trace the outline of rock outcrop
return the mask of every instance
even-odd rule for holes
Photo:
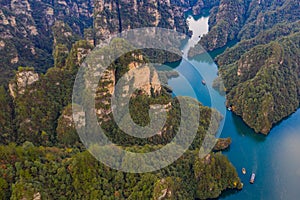
[[[99,43],[99,40],[107,39],[109,35],[114,34],[130,29],[145,27],[160,27],[164,28],[173,29],[179,32],[183,33],[187,33],[188,29],[187,25],[185,21],[184,12],[185,11],[192,8],[197,5],[198,8],[204,8],[209,7],[210,3],[203,3],[203,1],[198,2],[174,1],[167,1],[163,0],[155,1],[154,0],[148,1],[124,0],[113,1],[109,0],[95,0],[94,19],[94,25],[96,36],[97,43]],[[194,12],[200,12],[199,10]]]
[[[179,185],[178,186],[178,181],[180,181],[180,179],[178,178],[168,177],[160,180],[155,184],[154,189],[153,195],[153,199],[157,200],[172,199],[173,196],[175,191]]]
[[[0,6],[0,83],[7,82],[13,75],[13,70],[20,66],[27,66],[34,67],[37,72],[44,72],[49,68],[53,66],[52,49],[53,45],[52,28],[56,21],[62,21],[69,25],[73,32],[79,35],[83,35],[84,29],[92,25],[93,17],[93,3],[91,0],[85,1],[67,1],[63,0],[55,1],[49,1],[43,0],[39,1],[17,0],[11,1],[1,1]]]
[[[16,96],[20,94],[24,94],[26,88],[39,80],[39,76],[38,73],[34,72],[34,70],[29,68],[30,69],[25,69],[27,68],[19,70],[16,74],[15,79],[15,80],[9,84],[9,88],[11,96],[15,98]]]
[[[221,0],[218,5],[211,9],[210,14],[210,21],[209,19],[210,30],[208,34],[203,36],[198,45],[191,49],[192,53],[189,55],[192,57],[202,52],[201,46],[203,46],[205,50],[210,51],[226,46],[229,42],[234,40],[249,39],[257,36],[260,32],[271,28],[278,23],[292,23],[299,20],[300,12],[300,6],[298,0],[278,0],[274,1],[242,0],[235,1],[229,0]]]
[[[128,71],[121,79],[125,81],[125,85],[122,85],[122,89],[123,95],[128,95],[132,96],[133,95],[128,93],[133,89],[140,90],[145,94],[149,96],[153,94],[160,94],[161,90],[161,86],[157,72],[152,70],[147,64],[143,64],[145,61],[143,56],[139,56],[140,60],[138,61],[134,61],[130,62],[127,66],[122,66],[128,69]],[[107,69],[104,73],[100,81],[99,86],[96,93],[96,112],[99,118],[105,121],[110,119],[108,115],[112,112],[110,107],[111,103],[111,96],[113,95],[117,81],[116,74],[119,69]]]

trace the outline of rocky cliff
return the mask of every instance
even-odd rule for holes
[[[142,27],[156,26],[175,30],[184,33],[188,33],[188,29],[184,17],[184,12],[192,8],[194,14],[198,14],[218,4],[218,0],[211,1],[209,0],[187,1],[179,0],[172,1],[166,0],[152,1],[120,0],[116,1],[108,0],[68,1],[62,0],[54,1],[44,0],[38,1],[26,0],[0,1],[0,73],[0,83],[7,82],[13,75],[12,70],[20,66],[27,66],[34,67],[37,72],[44,72],[54,64],[52,52],[57,53],[55,48],[66,50],[66,46],[69,51],[73,42],[83,37],[92,44],[99,43],[99,39],[105,39],[110,35],[125,30]]]
[[[161,94],[161,87],[159,79],[157,72],[152,70],[149,65],[146,64],[146,60],[142,54],[134,53],[132,54],[130,56],[126,55],[121,57],[120,60],[124,60],[125,56],[127,61],[119,63],[116,61],[118,64],[106,70],[100,81],[99,85],[96,92],[96,112],[101,122],[102,121],[106,121],[110,119],[111,109],[111,98],[115,90],[116,84],[121,76],[118,74],[122,73],[122,79],[125,83],[122,87],[123,95],[128,95],[132,96],[128,92],[135,88],[136,90],[140,90],[139,95],[144,94],[150,98],[153,94]]]
[[[26,89],[27,88],[34,83],[39,80],[39,74],[35,73],[33,68],[19,68],[19,69],[15,76],[15,81],[13,81],[9,84],[9,88],[11,96],[14,98],[16,98],[16,96],[20,94],[24,94],[24,93]]]
[[[193,9],[194,14],[200,14],[205,8],[209,8],[217,2],[204,0],[198,1],[188,1],[178,0],[174,1],[166,0],[144,0],[140,1],[134,0],[119,0],[115,1],[107,0],[95,0],[94,19],[94,26],[97,40],[106,39],[111,34],[115,34],[129,29],[145,27],[159,27],[173,29],[182,33],[188,33],[188,28],[185,21],[184,12],[190,9]]]
[[[39,72],[44,72],[53,65],[52,52],[53,37],[52,34],[52,28],[56,21],[63,21],[71,27],[72,31],[82,36],[84,29],[92,25],[93,4],[92,1],[69,1],[61,0],[55,1],[43,0],[39,1],[25,0],[13,0],[11,1],[1,1],[0,6],[0,83],[7,81],[12,75],[12,69],[15,69],[19,66],[28,66],[33,67]]]
[[[73,83],[77,73],[77,70],[83,59],[93,47],[86,41],[77,41],[72,47],[65,59],[62,59],[63,66],[50,68],[45,74],[39,74],[32,68],[28,68],[19,67],[14,78],[10,82],[9,86],[10,94],[13,98],[12,109],[15,112],[13,117],[14,121],[13,126],[18,127],[13,135],[17,136],[13,139],[17,143],[22,143],[26,140],[33,142],[35,144],[50,144],[56,141],[56,132],[59,132],[59,135],[64,133],[58,131],[56,123],[64,107],[68,105],[71,101]],[[66,126],[70,131],[66,133],[68,137],[72,138],[74,136],[71,135],[72,127]],[[65,118],[61,117],[59,125],[65,124]],[[65,117],[70,109],[70,108],[63,112]]]
[[[210,30],[208,34],[203,36],[198,45],[191,50],[190,57],[202,52],[200,45],[204,47],[205,50],[210,51],[223,47],[233,40],[240,40],[252,38],[258,35],[261,31],[269,29],[279,23],[292,23],[299,20],[300,11],[299,2],[296,0],[241,0],[236,1],[230,0],[221,0],[219,4],[211,9],[210,14],[210,21],[209,19]]]
[[[172,9],[170,2],[166,1],[146,1],[124,0],[111,1],[109,0],[100,0],[95,2],[95,9],[94,11],[95,15],[94,26],[96,30],[96,39],[106,39],[109,35],[122,32],[122,31],[135,28],[153,26],[162,26],[166,28],[175,28],[175,16],[178,15],[175,8]],[[181,18],[179,23],[186,29],[186,27],[183,21],[183,18]]]

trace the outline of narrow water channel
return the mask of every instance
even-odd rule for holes
[[[223,124],[220,130],[220,137],[232,137],[232,144],[229,150],[222,153],[226,155],[236,168],[243,183],[244,187],[242,191],[236,192],[230,191],[224,192],[220,199],[233,200],[239,199],[243,200],[264,199],[282,199],[287,200],[291,199],[295,200],[300,198],[300,191],[299,187],[300,183],[300,112],[299,110],[291,116],[273,128],[269,135],[265,136],[254,133],[254,131],[245,125],[241,119],[225,109],[225,97],[220,95],[216,91],[212,89],[212,82],[217,76],[217,66],[209,55],[199,55],[192,59],[186,58],[188,50],[198,42],[200,36],[208,32],[208,17],[196,17],[188,14],[187,19],[190,30],[194,32],[193,37],[186,41],[182,48],[184,58],[175,70],[181,74],[179,77],[170,79],[167,84],[173,89],[175,96],[190,96],[196,98],[203,104],[207,106],[212,106],[219,110],[225,117]],[[248,183],[252,172],[257,173],[254,185]],[[193,93],[186,89],[190,83],[196,95],[192,95]],[[241,169],[244,167],[247,171],[246,175],[242,174]],[[201,84],[202,80],[206,80],[206,85]]]

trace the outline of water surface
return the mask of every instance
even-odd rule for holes
[[[240,117],[234,115],[225,109],[225,97],[220,95],[211,88],[212,82],[217,76],[217,66],[207,54],[198,56],[192,59],[187,59],[186,56],[189,48],[195,45],[203,34],[207,33],[208,29],[208,17],[194,17],[188,14],[187,18],[190,28],[194,33],[192,38],[186,42],[182,49],[185,57],[176,69],[182,75],[177,78],[170,79],[168,83],[173,89],[175,95],[191,96],[198,99],[201,103],[207,106],[212,106],[219,110],[225,116],[224,123],[220,130],[220,137],[232,137],[232,144],[229,150],[222,153],[226,155],[236,168],[243,183],[244,187],[242,191],[225,191],[219,199],[234,200],[239,199],[243,200],[262,199],[274,199],[295,200],[300,199],[300,111],[298,111],[273,128],[269,135],[265,136],[254,133],[254,131],[244,124]],[[249,180],[252,172],[256,173],[255,184],[250,184]],[[241,170],[244,166],[247,170],[247,174],[243,176]],[[195,92],[195,96],[188,88],[190,83]],[[201,83],[202,79],[206,81],[206,86]],[[214,98],[214,103],[210,100]]]

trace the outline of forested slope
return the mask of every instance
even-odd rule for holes
[[[160,197],[167,199],[199,199],[216,198],[226,189],[241,189],[242,185],[235,169],[225,156],[215,152],[228,147],[230,139],[220,141],[214,150],[205,157],[200,159],[199,152],[206,132],[212,119],[214,126],[208,137],[214,142],[218,142],[214,136],[222,117],[215,111],[199,104],[195,109],[199,109],[201,115],[195,140],[187,152],[177,161],[166,168],[153,173],[139,174],[123,173],[109,168],[95,159],[82,144],[77,134],[72,116],[72,104],[71,100],[74,81],[79,67],[86,56],[100,40],[119,31],[147,26],[156,26],[168,28],[187,33],[187,26],[184,20],[184,11],[191,9],[195,15],[218,4],[219,0],[183,1],[113,1],[109,0],[87,1],[32,1],[2,1],[0,11],[0,57],[1,61],[0,114],[0,199],[156,199]],[[163,104],[168,111],[167,124],[161,133],[144,140],[129,136],[120,130],[112,120],[111,108],[107,104],[117,81],[122,75],[140,64],[145,64],[150,58],[142,52],[130,52],[112,63],[104,79],[99,82],[95,100],[98,119],[109,138],[118,145],[135,152],[147,152],[155,150],[168,143],[173,139],[179,126],[180,108],[178,101],[166,92],[165,88],[151,84],[158,77],[146,70],[138,72],[149,74],[149,81],[135,93],[130,103],[130,111],[134,121],[142,126],[149,123],[148,110],[152,104]],[[107,52],[114,53],[116,49],[106,49]],[[123,164],[134,165],[139,163],[127,163],[125,159]]]
[[[3,109],[7,110],[7,115],[1,116],[1,126],[5,134],[1,134],[0,177],[1,186],[0,191],[0,198],[5,199],[10,198],[14,199],[25,198],[30,199],[36,197],[54,199],[60,198],[69,199],[153,199],[163,195],[169,199],[193,199],[198,198],[205,199],[218,197],[224,189],[241,189],[242,185],[236,171],[224,155],[220,153],[211,153],[201,160],[199,156],[199,151],[209,124],[214,123],[213,132],[209,133],[212,140],[222,117],[215,111],[199,105],[199,109],[201,113],[197,135],[189,150],[177,161],[168,167],[153,173],[141,174],[129,174],[110,169],[92,157],[81,143],[75,129],[71,108],[71,94],[73,82],[79,65],[82,61],[77,59],[84,57],[93,47],[86,41],[78,41],[73,46],[67,57],[61,60],[62,66],[50,68],[45,75],[35,73],[32,68],[19,68],[14,79],[10,83],[10,90],[0,89],[3,96],[0,104]],[[128,136],[120,130],[112,120],[110,109],[105,103],[107,95],[103,95],[104,91],[109,92],[111,87],[114,87],[114,82],[107,82],[105,77],[100,81],[96,99],[96,106],[99,119],[107,135],[114,143],[122,146],[133,152],[146,152],[154,150],[170,142],[174,136],[180,124],[180,107],[177,101],[165,92],[163,88],[158,88],[147,91],[149,87],[144,85],[133,97],[130,104],[130,111],[135,122],[141,125],[146,125],[149,121],[148,110],[151,104],[165,104],[168,111],[167,124],[160,134],[144,140]],[[145,63],[146,59],[141,60],[142,56],[132,57],[132,52],[115,61],[109,69],[114,72],[111,76],[128,71],[136,62]],[[126,163],[126,158],[122,164],[136,165],[134,163]],[[104,51],[112,51],[108,49]]]
[[[220,75],[224,78],[227,91],[227,106],[232,106],[235,113],[242,116],[245,122],[257,132],[267,134],[274,124],[293,113],[299,106],[299,75],[300,32],[298,32],[263,45],[259,45],[249,49],[246,53],[243,54],[239,60],[221,67]]]
[[[205,50],[211,51],[225,46],[231,41],[235,40],[239,43],[228,49],[216,59],[220,69],[220,75],[224,82],[227,95],[227,106],[232,106],[234,112],[242,117],[245,122],[257,132],[268,134],[273,125],[277,123],[295,111],[299,106],[299,46],[300,6],[299,1],[293,0],[289,0],[283,1],[279,0],[264,0],[258,1],[250,0],[240,1],[222,0],[220,4],[211,10],[210,29],[209,33],[203,37],[198,45],[188,53],[192,56]]]

